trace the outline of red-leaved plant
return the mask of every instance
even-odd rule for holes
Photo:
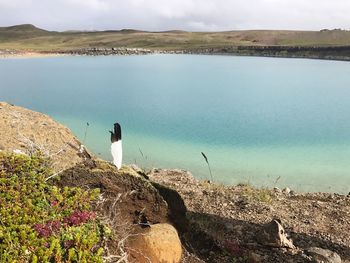
[[[71,214],[71,215],[63,219],[65,225],[70,226],[77,226],[85,223],[96,218],[96,213],[89,211],[76,211]]]
[[[61,224],[59,220],[51,220],[53,221],[49,221],[44,224],[36,224],[35,223],[34,228],[41,237],[47,237],[51,236],[54,232],[58,232],[60,230]]]
[[[224,243],[224,246],[225,248],[232,256],[237,257],[242,257],[244,255],[244,251],[238,243],[233,241],[226,240]]]
[[[96,214],[95,212],[87,211],[75,211],[70,215],[64,218],[63,222],[65,226],[78,226],[96,218]],[[42,224],[36,224],[35,223],[34,228],[41,238],[42,237],[48,237],[50,236],[54,233],[59,231],[61,227],[61,222],[58,220],[52,220]]]

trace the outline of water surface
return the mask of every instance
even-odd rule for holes
[[[294,59],[223,56],[173,55],[148,55],[150,56],[71,57],[0,60],[0,99],[48,114],[69,127],[82,140],[84,136],[85,122],[90,123],[85,144],[103,158],[110,160],[108,131],[116,120],[121,123],[123,130],[124,159],[126,163],[135,163],[144,168],[157,167],[180,168],[190,170],[197,178],[210,179],[201,151],[205,152],[211,164],[215,181],[226,183],[250,183],[261,186],[286,186],[302,191],[333,191],[347,193],[350,188],[350,64],[346,62]]]

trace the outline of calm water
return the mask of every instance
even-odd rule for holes
[[[190,170],[200,179],[210,178],[201,151],[205,152],[211,164],[215,181],[226,183],[250,183],[261,186],[284,186],[305,191],[335,191],[345,193],[350,192],[350,63],[331,61],[217,56],[163,55],[146,56],[108,57],[72,57],[0,60],[0,99],[46,113],[68,126],[81,140],[84,136],[85,124],[90,123],[85,144],[97,154],[110,161],[109,129],[116,120],[123,126],[123,141],[126,163],[136,163],[143,168],[156,167],[182,168]]]

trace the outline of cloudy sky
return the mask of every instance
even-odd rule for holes
[[[119,29],[130,28],[148,30],[160,30],[179,29],[195,31],[210,31],[244,29],[284,29],[317,30],[325,28],[331,29],[335,28],[350,29],[350,0],[0,0],[0,26],[5,26],[17,24],[30,23],[42,28],[61,31],[70,29],[89,30]]]

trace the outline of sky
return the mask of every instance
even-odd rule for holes
[[[171,30],[175,29],[193,31],[216,31],[254,29],[276,29],[309,30],[332,29],[337,28],[350,29],[350,0],[0,0],[0,26],[6,26],[20,24],[33,24],[44,29],[61,31],[68,30],[91,30],[122,29],[129,28],[154,31]]]

